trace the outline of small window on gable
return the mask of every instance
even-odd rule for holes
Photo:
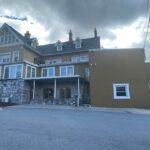
[[[74,42],[76,50],[77,49],[82,47],[82,42],[80,38],[78,36]]]
[[[129,84],[123,84],[125,83],[121,84],[120,83],[118,84],[113,84],[113,87],[114,99],[130,99],[130,93],[129,88]]]
[[[54,45],[57,47],[57,51],[62,51],[63,47],[63,43],[62,45],[61,41],[58,40],[56,44]]]
[[[4,37],[2,36],[0,36],[0,44],[3,44],[4,40]]]

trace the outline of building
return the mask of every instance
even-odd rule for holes
[[[149,63],[145,63],[144,49],[105,50],[100,48],[100,38],[97,34],[96,28],[94,31],[94,36],[91,38],[81,39],[78,37],[74,40],[72,31],[69,32],[68,41],[64,42],[58,41],[56,43],[44,45],[38,45],[38,41],[36,38],[32,38],[29,32],[27,31],[24,36],[7,24],[5,22],[0,30],[0,97],[1,101],[9,101],[17,103],[32,103],[30,102],[46,103],[67,104],[71,105],[90,104],[93,106],[108,107],[135,107],[150,108],[150,95],[149,91],[150,85],[150,67]]]
[[[90,77],[91,105],[95,106],[112,107],[127,107],[146,108],[150,108],[150,63],[146,62],[145,63],[145,58],[144,49],[123,49],[119,50],[113,49],[111,50],[102,50],[98,52],[91,52],[90,57],[91,59],[90,64],[90,69],[91,73]]]
[[[55,103],[71,103],[78,102],[79,106],[79,99],[81,103],[89,103],[90,98],[89,91],[89,50],[95,50],[100,48],[100,39],[95,32],[95,37],[84,39],[76,38],[74,41],[72,31],[70,31],[69,36],[69,40],[66,42],[57,41],[55,44],[41,45],[39,46],[36,38],[32,38],[28,31],[24,36],[19,33],[6,23],[0,28],[0,72],[1,76],[0,87],[0,96],[3,101],[8,99],[13,102],[20,103],[28,103],[33,100],[37,102],[46,102],[51,101]]]

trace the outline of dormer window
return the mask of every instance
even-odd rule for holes
[[[32,47],[36,48],[39,44],[37,39],[35,38],[30,39],[32,40],[31,44],[31,48]]]
[[[63,43],[62,45],[61,41],[58,40],[55,46],[57,47],[57,51],[62,51]]]
[[[77,48],[81,48],[82,44],[82,42],[80,38],[78,36],[74,42],[75,46],[75,48],[79,49]]]

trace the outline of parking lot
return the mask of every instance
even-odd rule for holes
[[[133,111],[127,111],[120,109],[102,109],[82,108],[46,106],[34,106],[27,105],[23,106],[13,106],[1,109],[0,110],[0,149],[3,150],[150,150],[150,113],[137,113]]]

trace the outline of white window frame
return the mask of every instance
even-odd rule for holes
[[[12,60],[14,62],[18,62],[19,60],[19,51],[13,51],[13,55]],[[18,60],[15,60],[15,54],[17,53]]]
[[[81,41],[76,41],[75,46],[76,49],[81,48]]]
[[[82,62],[86,62],[89,61],[89,56],[87,55],[81,55],[80,58],[81,63]]]
[[[0,45],[2,45],[4,40],[4,36],[2,36],[4,35],[0,36]]]
[[[80,62],[80,56],[74,56],[72,57],[71,58],[71,62]]]
[[[48,64],[53,65],[54,64],[58,64],[62,63],[62,59],[61,59],[57,58],[59,59],[46,60],[45,63]]]
[[[43,74],[43,70],[46,69],[47,69],[47,73],[46,77],[54,77],[55,75],[55,67],[45,67],[47,68],[42,68],[42,72],[41,76],[44,77]],[[52,69],[53,71],[53,75],[51,76],[49,76],[49,70]]]
[[[76,50],[77,49],[81,48],[82,46],[82,40],[81,39],[77,37],[75,41],[74,42]]]
[[[11,54],[10,52],[6,53],[0,53],[0,57],[2,57],[2,62],[1,60],[0,63],[2,64],[9,63],[10,62]],[[8,58],[6,58],[10,61],[5,62],[3,61],[4,59],[4,55],[8,55]]]
[[[88,62],[89,60],[89,56],[87,55],[79,55],[71,57],[71,62]]]
[[[59,72],[60,76],[67,76],[67,70],[66,66],[60,66]],[[65,68],[65,75],[62,75],[62,71],[61,73],[62,68]]]
[[[57,47],[57,51],[62,51],[63,49],[63,43],[62,45],[61,41],[58,40],[55,45]]]
[[[62,44],[58,44],[57,47],[57,51],[62,51]]]
[[[36,67],[35,67],[31,65],[27,64],[26,67],[26,78],[35,78],[37,75]],[[31,67],[31,73],[30,77],[27,77],[27,68],[30,67]],[[35,70],[35,77],[32,77],[32,71],[33,67]]]
[[[9,66],[9,78],[11,79],[15,79],[17,76],[17,66],[16,65],[13,65]],[[13,74],[12,75],[12,73],[13,73]]]
[[[41,77],[47,77],[47,73],[48,75],[47,70],[48,72],[47,68],[43,68],[42,67]],[[43,75],[43,73],[45,69],[46,69],[46,76]]]
[[[5,65],[4,68],[3,75],[3,79],[15,79],[19,79],[23,77],[23,64],[16,64],[14,65]],[[20,65],[21,65],[21,77],[19,78],[17,78],[17,66]],[[10,68],[13,67],[15,66],[15,76],[12,78],[11,75],[11,69]],[[6,67],[9,67],[9,70],[8,78],[5,78],[5,71]]]
[[[59,71],[59,75],[62,76],[74,76],[74,65],[69,65],[67,66],[60,66]],[[73,74],[71,75],[68,74],[68,68],[71,67],[73,68]],[[61,73],[61,69],[64,68],[66,69],[66,71],[65,75],[62,75]]]
[[[67,76],[73,76],[74,74],[74,66],[72,65],[68,66],[67,67]],[[71,67],[73,72],[71,73],[73,74],[69,75],[69,67]]]
[[[23,78],[23,64],[17,64],[17,66],[19,65],[21,65],[21,77],[20,78]],[[17,72],[18,70],[16,69],[16,77],[17,77]],[[16,68],[17,68],[17,67]]]
[[[114,99],[130,99],[130,94],[129,87],[129,83],[117,83],[113,84],[113,93]],[[118,87],[125,87],[126,96],[117,96],[117,92],[116,88]]]

